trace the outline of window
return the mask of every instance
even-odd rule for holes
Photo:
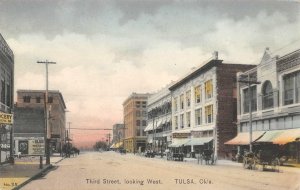
[[[140,108],[141,106],[140,101],[136,101],[136,108]]]
[[[189,109],[190,106],[190,102],[191,104],[190,100],[191,102],[191,91],[187,91],[186,94],[186,104]]]
[[[195,103],[200,103],[201,101],[201,86],[197,86],[196,88],[195,86]]]
[[[136,130],[136,136],[140,136],[140,129],[138,127]]]
[[[147,117],[147,111],[142,111],[142,115],[143,117]]]
[[[53,97],[48,97],[48,103],[53,103]]]
[[[176,123],[174,123],[175,129],[178,129],[178,116],[175,116],[174,118],[174,122]]]
[[[213,105],[208,105],[210,106],[206,106],[205,109],[205,113],[206,123],[212,123],[213,121]]]
[[[140,126],[140,120],[136,120],[136,126]]]
[[[11,89],[9,84],[7,84],[6,92],[7,90],[6,99],[6,105],[10,107],[11,105]]]
[[[29,96],[23,96],[23,102],[26,103],[30,103],[30,101],[31,97]]]
[[[184,109],[184,97],[183,93],[180,97],[180,108],[183,109]]]
[[[295,103],[299,103],[300,101],[300,73],[299,71],[295,73],[292,73],[284,77],[284,105],[287,105]]]
[[[146,126],[147,124],[146,120],[142,120],[142,126]]]
[[[178,109],[178,102],[177,98],[174,98],[174,110],[177,111]]]
[[[273,106],[273,92],[272,85],[270,81],[266,81],[263,86],[262,94],[263,96],[263,109],[265,109],[272,108]]]
[[[184,114],[181,114],[180,117],[180,124],[181,128],[184,128]]]
[[[197,109],[195,112],[195,118],[196,120],[195,121],[196,125],[201,125],[202,121],[202,109],[200,108],[201,109]]]
[[[140,117],[141,115],[141,113],[138,109],[136,112],[136,117]]]
[[[256,111],[257,109],[257,100],[256,96],[257,92],[256,90],[256,86],[252,86],[251,89],[251,109],[252,111]],[[248,88],[247,88],[243,90],[244,97],[243,102],[243,113],[249,113],[249,97],[250,99],[249,95]]]
[[[205,82],[205,99],[209,99],[212,98],[213,94],[213,87],[212,80],[209,80]]]
[[[188,112],[187,111],[186,116],[187,127],[190,127],[191,115],[191,114],[192,113]]]
[[[41,97],[36,97],[36,103],[41,103]]]
[[[5,104],[5,81],[3,80],[1,80],[1,102]]]

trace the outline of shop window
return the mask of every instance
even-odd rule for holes
[[[206,123],[212,123],[213,121],[213,105],[208,105],[210,106],[206,106],[205,109]]]
[[[273,107],[273,92],[272,85],[270,81],[266,81],[263,86],[262,92],[263,98],[262,96],[263,100],[263,109],[273,108],[271,107]]]
[[[196,88],[195,86],[195,103],[200,103],[201,101],[201,86],[197,86]]]
[[[202,121],[202,109],[200,108],[201,109],[197,109],[195,112],[195,116],[196,122],[195,120],[196,125],[201,125]]]
[[[205,99],[209,99],[212,98],[213,94],[213,87],[212,80],[209,80],[205,82]]]
[[[256,111],[257,109],[257,95],[256,86],[252,86],[251,89],[251,109],[252,111]],[[243,103],[243,113],[249,113],[249,92],[248,88],[247,88],[243,90],[243,96],[244,94]]]

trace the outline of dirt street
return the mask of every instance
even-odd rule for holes
[[[31,182],[21,189],[28,190],[54,190],[83,190],[87,189],[108,190],[126,189],[131,190],[137,189],[138,190],[180,190],[203,189],[207,190],[212,189],[223,189],[227,190],[242,189],[257,189],[261,190],[266,189],[275,190],[296,189],[300,189],[300,170],[293,168],[281,168],[280,172],[270,172],[254,171],[243,169],[242,166],[222,165],[209,166],[186,162],[179,162],[148,158],[137,156],[130,154],[123,155],[113,152],[86,152],[77,157],[63,160],[51,171],[45,176]]]

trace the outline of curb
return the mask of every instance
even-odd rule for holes
[[[28,179],[16,187],[11,190],[18,190],[33,180],[38,177],[43,173],[47,171],[48,170],[49,170],[53,167],[51,163],[50,165],[47,166],[40,171],[34,175],[32,176]]]

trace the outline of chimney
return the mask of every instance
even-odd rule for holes
[[[218,60],[218,51],[214,51],[213,54],[213,58],[214,60]]]

